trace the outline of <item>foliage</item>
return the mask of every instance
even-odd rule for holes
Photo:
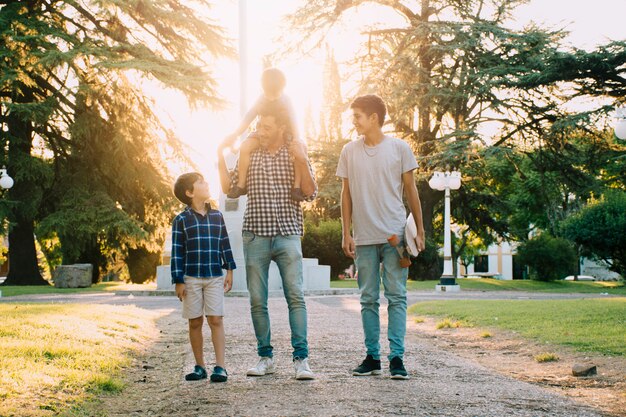
[[[594,98],[622,100],[626,95],[626,41],[613,42],[588,52],[564,45],[564,31],[551,31],[532,25],[518,31],[507,27],[512,12],[526,1],[500,1],[470,2],[422,0],[408,4],[383,0],[319,0],[305,3],[287,18],[292,30],[301,36],[293,36],[286,52],[303,53],[320,46],[362,7],[391,10],[403,20],[400,24],[365,27],[360,48],[348,64],[359,84],[356,94],[376,92],[387,101],[392,130],[410,143],[419,158],[418,187],[421,198],[427,237],[441,235],[434,231],[435,212],[441,211],[443,193],[431,190],[426,182],[434,169],[463,167],[463,187],[452,195],[453,216],[458,224],[463,224],[487,243],[497,237],[525,240],[532,223],[557,234],[558,223],[599,187],[610,185],[623,187],[624,150],[608,143],[606,126],[608,114],[613,108]],[[590,103],[588,111],[568,111],[569,105],[582,99]],[[495,165],[501,165],[493,176],[490,168]],[[602,164],[608,161],[609,169],[602,171]]]
[[[626,273],[626,193],[622,191],[612,191],[605,194],[602,198],[593,200],[579,212],[572,215],[563,222],[562,227],[563,235],[580,245],[583,255],[587,255],[604,261],[609,265],[611,270],[616,272],[625,277]]]
[[[0,133],[8,143],[8,160],[3,160],[16,182],[1,204],[0,215],[10,221],[11,255],[20,256],[12,260],[8,282],[22,284],[37,265],[28,270],[27,265],[36,263],[33,244],[34,224],[43,220],[38,233],[60,241],[65,264],[76,259],[95,264],[95,273],[106,271],[112,257],[127,258],[129,249],[143,251],[151,257],[156,256],[165,226],[171,217],[169,179],[163,168],[163,158],[186,160],[180,142],[156,118],[151,101],[141,89],[142,85],[156,80],[160,85],[183,92],[192,104],[221,105],[205,56],[229,56],[233,52],[220,29],[205,13],[211,4],[205,1],[185,2],[177,0],[165,2],[73,1],[35,2],[6,2],[0,9]],[[97,213],[112,221],[108,223],[86,212],[98,203]],[[75,214],[83,220],[94,220],[93,224],[71,226]]]
[[[341,178],[336,176],[336,171],[341,151],[347,141],[334,141],[316,140],[310,146],[310,157],[315,171],[318,190],[317,198],[313,202],[307,209],[312,216],[319,219],[339,219],[341,216],[341,193],[342,183]]]
[[[342,232],[341,221],[337,219],[321,220],[316,223],[309,219],[305,220],[305,233],[302,241],[303,255],[308,258],[317,258],[322,265],[330,265],[331,269],[331,279],[337,279],[338,275],[343,273],[353,262],[350,258],[346,257],[342,250]]]
[[[543,281],[551,281],[564,278],[566,276],[577,272],[578,256],[571,242],[561,238],[555,238],[547,233],[543,233],[523,243],[518,248],[518,255],[521,263],[529,266],[531,279]]]
[[[411,257],[412,263],[409,268],[408,279],[415,280],[424,281],[437,279],[441,276],[442,268],[441,260],[439,256],[439,247],[433,239],[428,239],[427,237],[425,250],[419,253],[418,257]]]

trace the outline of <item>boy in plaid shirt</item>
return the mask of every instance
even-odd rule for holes
[[[179,176],[174,187],[174,195],[188,207],[174,218],[172,229],[171,273],[177,296],[183,303],[183,317],[189,320],[189,337],[196,364],[193,371],[184,378],[189,381],[208,378],[203,355],[203,346],[202,326],[205,315],[211,331],[211,336],[215,352],[216,364],[210,378],[212,382],[225,382],[228,376],[225,366],[225,337],[223,324],[224,306],[224,292],[228,292],[232,287],[233,271],[236,267],[231,249],[228,235],[221,212],[213,209],[207,201],[210,197],[208,184],[199,173],[192,172]],[[226,268],[226,277],[222,275]]]

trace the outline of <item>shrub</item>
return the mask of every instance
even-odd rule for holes
[[[540,235],[521,244],[518,249],[519,260],[530,268],[530,278],[535,280],[544,281],[551,281],[564,278],[566,276],[577,272],[578,260],[577,254],[572,244],[567,240],[560,238],[556,238],[546,233]]]
[[[626,277],[626,193],[618,191],[608,192],[602,199],[592,201],[579,212],[567,218],[562,225],[562,230],[564,235],[581,246],[583,255],[607,261],[610,265],[610,269]]]
[[[309,220],[305,220],[305,232],[302,242],[303,256],[309,258],[318,258],[320,265],[329,265],[331,268],[331,279],[337,279],[339,274],[341,274],[353,263],[352,259],[345,256],[342,249],[342,233],[341,222],[338,218],[337,219],[321,220],[317,223]]]
[[[436,280],[440,278],[442,270],[440,264],[440,258],[438,252],[438,245],[431,239],[426,239],[426,248],[415,258],[411,257],[412,263],[409,269],[408,279],[423,281],[428,280]]]

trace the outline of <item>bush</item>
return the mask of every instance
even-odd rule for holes
[[[303,256],[307,258],[318,258],[320,265],[329,265],[331,268],[331,279],[335,280],[338,279],[338,275],[343,273],[353,262],[350,258],[346,257],[342,249],[342,233],[341,222],[338,218],[337,219],[321,220],[317,223],[309,220],[305,220],[305,232],[302,242]]]
[[[436,280],[440,278],[442,272],[440,259],[438,251],[438,246],[435,241],[427,238],[425,250],[420,253],[417,257],[411,257],[412,263],[409,269],[408,279],[421,281],[430,280]]]
[[[530,279],[542,281],[551,281],[564,278],[566,276],[577,272],[578,262],[577,254],[572,244],[567,240],[560,238],[556,238],[546,233],[540,235],[521,244],[518,249],[519,260],[530,268]]]
[[[592,201],[579,212],[567,218],[562,225],[562,231],[565,236],[580,245],[583,255],[602,260],[608,261],[611,270],[618,273],[626,278],[626,193],[618,191],[608,192],[602,199]]]

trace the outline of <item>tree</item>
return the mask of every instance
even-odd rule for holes
[[[578,257],[572,243],[562,238],[557,238],[545,233],[541,234],[521,244],[518,248],[518,255],[521,263],[529,266],[531,279],[542,281],[550,281],[561,279],[570,274],[576,273],[578,268]]]
[[[603,261],[609,265],[609,269],[626,278],[626,192],[614,190],[606,193],[602,198],[592,199],[586,207],[566,219],[562,225],[562,234],[582,247],[582,254]]]
[[[57,230],[66,260],[87,260],[98,266],[111,245],[125,256],[132,250],[154,252],[168,212],[168,177],[164,178],[162,155],[182,158],[181,147],[176,138],[159,123],[152,110],[152,104],[139,87],[143,78],[159,81],[163,85],[183,92],[193,104],[220,105],[214,82],[202,58],[204,51],[219,56],[232,53],[220,28],[201,13],[211,4],[198,0],[192,7],[178,0],[165,2],[67,1],[31,1],[0,1],[0,120],[3,139],[8,145],[6,164],[16,182],[1,204],[2,217],[9,220],[10,270],[5,284],[45,284],[37,268],[33,237],[36,222],[44,218],[42,231]],[[107,211],[105,217],[119,220],[112,223],[91,223],[91,231],[71,227],[71,215],[88,210],[94,204]],[[130,239],[124,234],[134,230]]]
[[[309,1],[289,17],[292,30],[303,33],[289,51],[305,51],[320,46],[330,31],[349,11],[368,3],[391,9],[404,18],[404,24],[397,27],[372,28],[365,31],[363,46],[353,61],[361,70],[361,88],[358,93],[375,90],[386,99],[392,124],[398,134],[408,141],[419,156],[420,168],[418,184],[427,236],[433,236],[433,216],[443,197],[443,193],[431,190],[426,181],[433,170],[460,167],[468,175],[461,190],[453,195],[454,216],[457,222],[466,224],[481,237],[507,236],[510,204],[492,192],[494,184],[481,159],[486,153],[515,154],[548,147],[557,148],[564,138],[564,122],[583,130],[593,125],[593,115],[606,116],[609,107],[601,106],[581,115],[565,111],[566,104],[581,97],[609,97],[623,99],[626,86],[624,71],[626,60],[626,42],[614,42],[589,52],[563,46],[563,31],[550,31],[531,26],[520,31],[507,28],[506,23],[512,11],[525,1],[497,0],[468,2],[421,0],[414,6],[395,1],[337,0]],[[494,123],[501,128],[492,138],[480,133],[482,126]]]

